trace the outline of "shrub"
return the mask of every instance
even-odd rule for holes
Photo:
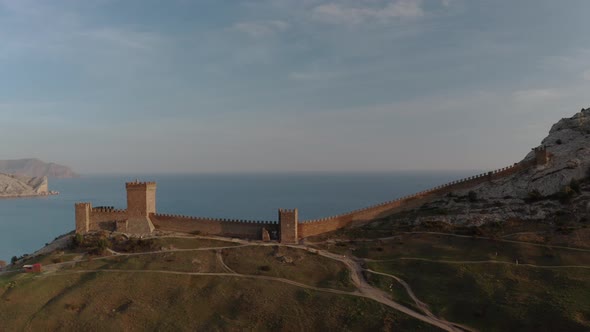
[[[107,249],[110,248],[111,244],[109,240],[105,238],[100,238],[96,243],[96,252],[99,254],[104,254]]]
[[[75,249],[80,247],[83,246],[84,240],[84,238],[82,234],[76,233],[72,238],[71,245],[72,243],[72,248]]]
[[[579,194],[581,193],[581,189],[579,181],[575,179],[572,179],[570,182],[569,186],[575,193]]]
[[[528,193],[528,198],[529,200],[535,202],[533,201],[538,201],[543,199],[544,197],[536,188]]]
[[[267,265],[262,265],[264,266],[260,266],[259,269],[260,271],[264,271],[267,272],[271,270],[271,267]]]
[[[468,198],[469,202],[476,202],[477,200],[477,193],[473,191],[469,191],[468,194]]]
[[[569,185],[565,185],[556,195],[557,197],[561,203],[566,203],[570,202],[572,198],[576,195],[576,192]]]
[[[557,145],[561,145],[563,143],[561,139],[557,139],[556,142]]]
[[[311,291],[307,289],[298,289],[296,293],[296,298],[299,303],[306,303],[310,300],[312,299],[313,295]]]

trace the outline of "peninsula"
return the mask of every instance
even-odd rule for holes
[[[0,173],[0,198],[28,197],[54,195],[58,192],[48,190],[48,180],[46,176],[40,177],[29,177]]]
[[[28,159],[6,160],[0,160],[0,173],[14,174],[20,176],[35,177],[62,178],[71,178],[78,177],[79,175],[66,166],[50,162],[45,162],[36,158],[26,158]]]

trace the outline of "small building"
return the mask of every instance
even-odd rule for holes
[[[37,264],[28,265],[24,265],[23,267],[25,272],[28,273],[38,273],[42,272],[42,265],[39,263],[35,263]]]

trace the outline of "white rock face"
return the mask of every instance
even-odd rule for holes
[[[439,222],[457,225],[476,226],[492,222],[502,222],[513,219],[552,222],[565,215],[568,220],[590,220],[590,180],[579,183],[580,191],[567,200],[562,201],[556,193],[563,192],[565,186],[570,185],[572,179],[581,180],[590,176],[590,108],[576,114],[570,118],[562,119],[552,127],[548,135],[542,142],[551,157],[546,165],[539,165],[506,177],[483,183],[475,187],[456,192],[428,203],[418,209],[423,212],[409,218],[407,222],[418,224],[426,222]],[[536,159],[535,152],[531,151],[522,161],[531,161]],[[476,192],[476,199],[470,201],[468,191]],[[533,191],[538,191],[537,199],[531,199]]]
[[[550,195],[559,191],[573,179],[581,179],[586,177],[590,169],[590,109],[585,109],[570,118],[565,118],[553,125],[547,137],[542,141],[542,145],[546,147],[551,157],[548,163],[508,177],[483,184],[473,189],[479,197],[492,198],[500,198],[508,196],[524,198],[528,196],[530,192],[536,190],[543,195]],[[535,158],[535,154],[532,150],[523,160],[530,160]]]
[[[14,197],[35,196],[48,194],[47,181],[47,177],[39,177],[31,178],[7,174],[0,173],[0,197]]]

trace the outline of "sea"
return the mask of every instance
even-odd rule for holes
[[[394,199],[458,179],[480,173],[475,171],[409,171],[370,173],[287,173],[225,174],[177,174],[129,175],[84,175],[77,179],[49,179],[49,189],[59,191],[59,195],[45,197],[0,199],[0,260],[9,261],[11,257],[31,254],[59,236],[75,229],[74,204],[78,202],[91,202],[93,206],[113,206],[117,208],[126,208],[125,181],[157,181],[157,212],[207,217],[277,221],[278,208],[298,208],[300,220],[314,219],[350,211]]]

